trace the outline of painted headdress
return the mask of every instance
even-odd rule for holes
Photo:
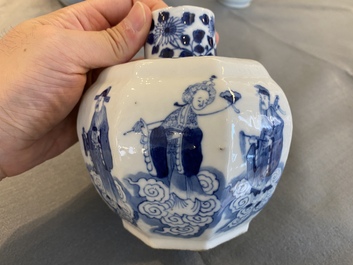
[[[212,103],[216,96],[215,82],[214,84],[213,80],[217,78],[215,75],[212,75],[209,80],[194,84],[189,86],[184,92],[182,96],[182,99],[184,103],[189,104],[192,102],[194,96],[199,90],[203,90],[209,93],[209,98],[207,102],[207,105]]]
[[[269,90],[264,87],[261,85],[258,84],[254,86],[258,91],[259,94],[262,94],[267,96],[270,97],[270,95]]]
[[[104,101],[107,102],[109,102],[110,98],[108,95],[111,89],[111,86],[108,87],[108,88],[104,90],[101,94],[95,96],[94,100],[98,100],[99,98],[104,97]]]

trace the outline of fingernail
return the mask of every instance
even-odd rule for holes
[[[139,32],[143,27],[146,22],[146,18],[145,9],[141,2],[137,1],[132,8],[127,18],[130,22],[133,29],[137,32]]]

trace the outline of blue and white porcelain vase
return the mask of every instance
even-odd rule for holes
[[[199,250],[212,248],[247,231],[250,222],[265,206],[274,192],[284,168],[288,156],[292,133],[292,121],[290,109],[284,93],[271,78],[263,66],[256,61],[221,57],[216,56],[214,16],[210,10],[189,6],[183,6],[154,11],[152,27],[145,46],[145,59],[111,67],[103,71],[97,81],[86,93],[80,108],[77,127],[83,156],[94,185],[105,202],[122,218],[124,227],[151,247],[157,248]]]

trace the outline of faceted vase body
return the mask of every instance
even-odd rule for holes
[[[247,231],[249,223],[268,202],[276,187],[285,165],[289,150],[292,131],[292,119],[288,103],[282,90],[270,77],[264,67],[255,61],[218,57],[190,57],[178,59],[143,60],[115,66],[105,70],[94,85],[87,91],[81,106],[78,119],[78,130],[83,156],[95,187],[107,204],[120,215],[126,228],[151,247],[196,250],[211,248]]]
[[[122,217],[124,227],[151,247],[173,249],[203,250],[214,247],[247,231],[250,222],[265,206],[274,192],[287,160],[292,134],[292,121],[290,109],[284,93],[271,78],[263,66],[256,61],[216,57],[216,44],[213,12],[202,8],[186,6],[154,11],[151,30],[146,42],[145,53],[147,59],[111,67],[103,71],[96,83],[86,92],[80,107],[77,128],[83,156],[95,188],[110,208]],[[186,57],[174,59],[168,57]]]

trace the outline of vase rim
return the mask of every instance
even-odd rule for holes
[[[156,10],[152,11],[152,15],[154,13],[159,13],[163,11],[174,10],[178,10],[178,9],[186,11],[199,10],[197,11],[204,10],[214,15],[213,11],[207,8],[198,6],[188,5],[182,5],[180,6],[169,6],[164,8],[160,8]]]

